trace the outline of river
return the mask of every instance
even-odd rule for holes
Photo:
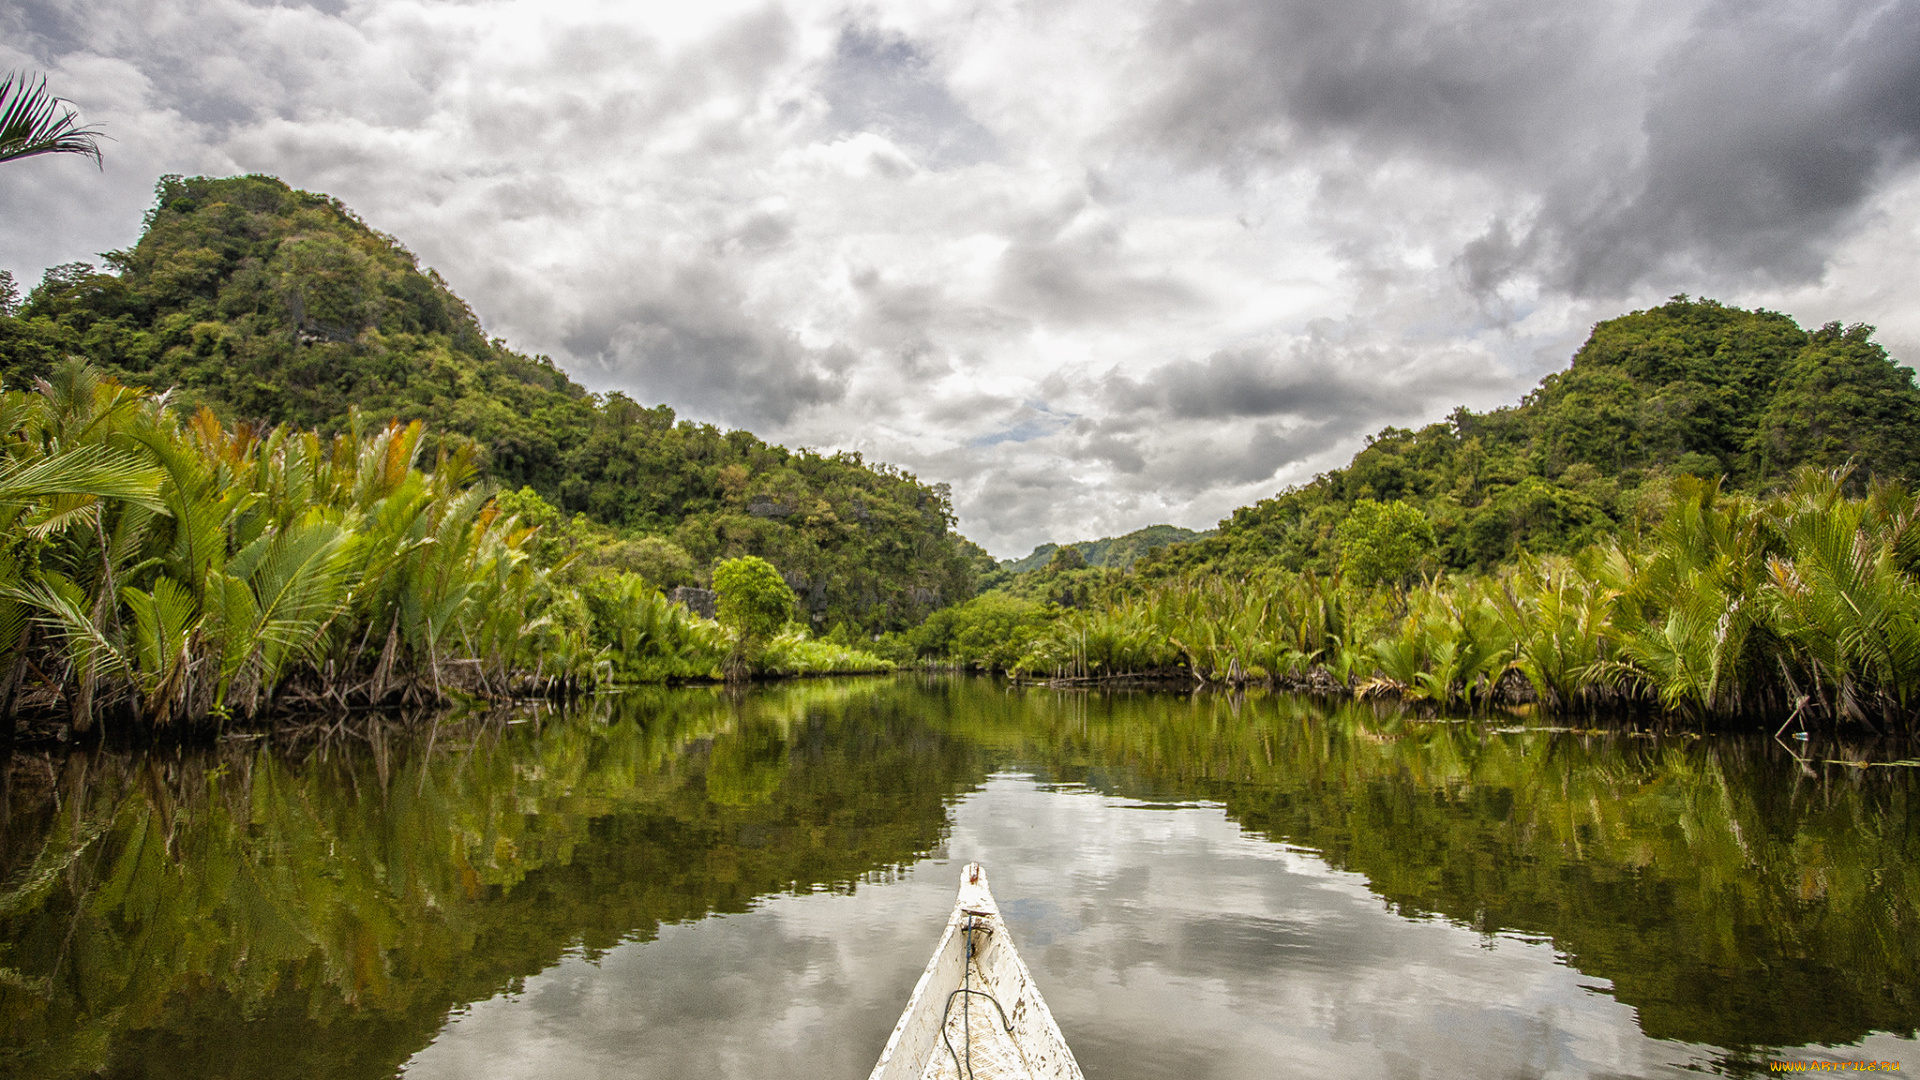
[[[984,862],[1014,938],[1090,1080],[1227,1077],[1598,1077],[1766,1074],[1769,1060],[1896,1061],[1920,1070],[1920,773],[1911,748],[1742,736],[1551,729],[1520,717],[1432,719],[1382,705],[1256,694],[1097,693],[1016,687],[986,679],[907,677],[784,684],[739,695],[705,688],[609,694],[570,711],[523,711],[287,741],[229,738],[212,747],[13,753],[0,806],[0,1071],[29,1076],[382,1078],[860,1077],[871,1067],[946,919],[962,862]]]

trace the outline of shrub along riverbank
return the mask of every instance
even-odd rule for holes
[[[1112,578],[1091,601],[1074,609],[993,592],[937,614],[918,629],[885,642],[895,653],[1056,680],[1166,676],[1201,683],[1260,683],[1368,695],[1390,695],[1454,706],[1530,702],[1559,715],[1653,709],[1722,724],[1851,723],[1912,733],[1920,703],[1920,520],[1913,492],[1895,481],[1874,482],[1860,498],[1848,496],[1849,472],[1805,468],[1784,491],[1765,497],[1729,495],[1715,482],[1684,476],[1666,484],[1656,523],[1638,535],[1595,543],[1569,556],[1524,556],[1493,574],[1434,573],[1409,583],[1363,584],[1381,569],[1348,564],[1330,575],[1274,569],[1241,578],[1214,572],[1170,579]]]
[[[534,545],[541,531],[507,510],[477,475],[471,443],[443,440],[429,469],[419,467],[427,432],[420,422],[369,427],[356,415],[343,434],[223,424],[205,409],[184,420],[162,398],[123,385],[80,363],[65,363],[33,390],[0,395],[0,716],[86,733],[102,722],[148,728],[257,720],[296,711],[439,703],[460,696],[562,695],[609,683],[735,676],[888,669],[889,662],[763,615],[768,602],[795,612],[797,600],[775,571],[733,621],[706,620],[672,604],[639,575],[595,563],[589,551],[548,552]]]

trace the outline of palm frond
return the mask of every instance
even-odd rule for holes
[[[44,76],[36,80],[17,73],[9,73],[0,83],[0,162],[53,153],[78,154],[93,159],[98,167],[103,167],[98,140],[107,136],[97,130],[80,126],[77,114],[66,101],[47,93]]]
[[[114,451],[101,444],[86,444],[42,458],[22,460],[0,467],[0,503],[22,503],[60,495],[81,495],[123,499],[156,509],[164,508],[157,495],[163,473],[143,458],[130,453]]]
[[[93,618],[91,599],[79,585],[57,573],[47,571],[39,579],[4,589],[6,598],[27,604],[41,612],[36,620],[65,640],[69,661],[76,670],[91,669],[101,677],[113,677],[132,670],[120,645]]]

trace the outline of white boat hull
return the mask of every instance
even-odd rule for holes
[[[1030,974],[1016,952],[987,885],[985,873],[976,862],[964,867],[958,899],[942,938],[868,1080],[1001,1080],[1084,1080],[1080,1070]]]

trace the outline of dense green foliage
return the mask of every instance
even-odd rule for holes
[[[794,593],[771,564],[753,555],[724,561],[715,566],[712,576],[719,622],[733,633],[734,649],[728,666],[737,676],[746,672],[749,658],[786,623],[795,603]]]
[[[886,663],[841,643],[813,643],[803,628],[781,633],[794,609],[792,593],[772,566],[756,558],[731,562],[760,570],[748,598],[753,616],[730,631],[668,603],[652,583],[623,569],[554,563],[531,546],[541,531],[507,512],[475,478],[471,443],[444,444],[430,472],[416,467],[426,439],[419,421],[327,437],[286,427],[224,426],[206,409],[185,423],[162,402],[73,361],[56,370],[37,392],[0,392],[0,716],[45,716],[85,733],[102,717],[150,728],[252,717],[281,709],[444,701],[454,690],[494,697],[617,682],[712,677],[729,655],[738,674],[759,671],[876,670]]]
[[[1600,323],[1566,370],[1550,375],[1519,405],[1482,414],[1460,408],[1445,422],[1416,431],[1390,428],[1375,436],[1347,467],[1233,513],[1216,537],[1155,549],[1137,567],[1148,575],[1175,575],[1205,568],[1244,573],[1270,566],[1331,572],[1341,558],[1335,533],[1359,500],[1403,501],[1425,513],[1436,533],[1435,568],[1488,570],[1521,553],[1570,553],[1605,535],[1640,527],[1671,476],[1723,477],[1729,491],[1761,492],[1780,485],[1801,465],[1828,469],[1850,464],[1856,493],[1875,478],[1920,480],[1920,395],[1910,369],[1896,365],[1870,337],[1871,327],[1830,324],[1808,332],[1783,315],[1679,297],[1664,305]]]
[[[1040,603],[998,589],[934,613],[921,626],[881,641],[880,648],[894,650],[898,659],[925,658],[955,662],[964,667],[988,671],[1017,671],[1062,611],[1057,605]]]
[[[1005,599],[971,601],[884,645],[899,654],[1050,677],[1177,676],[1205,681],[1262,682],[1454,702],[1538,700],[1551,710],[1644,707],[1737,722],[1824,719],[1911,728],[1920,713],[1920,553],[1908,480],[1920,465],[1920,391],[1860,326],[1804,331],[1784,316],[1680,299],[1599,325],[1573,362],[1517,406],[1482,415],[1459,409],[1445,425],[1383,432],[1345,468],[1233,514],[1215,536],[1155,548],[1127,571],[1089,568],[1072,548],[1060,548],[1045,566],[995,581]]]
[[[1485,695],[1524,676],[1549,704],[1648,702],[1724,717],[1781,714],[1908,718],[1914,694],[1898,635],[1910,567],[1882,557],[1883,644],[1863,645],[1845,602],[1788,614],[1790,588],[1768,577],[1767,560],[1800,560],[1815,541],[1785,524],[1732,554],[1739,571],[1688,571],[1685,588],[1596,569],[1649,549],[1699,502],[1688,476],[1741,496],[1779,490],[1796,470],[1849,467],[1824,495],[1810,478],[1772,502],[1722,500],[1757,521],[1784,522],[1817,500],[1864,510],[1852,534],[1863,550],[1900,551],[1902,487],[1920,463],[1920,392],[1861,326],[1803,330],[1785,316],[1685,299],[1599,324],[1571,364],[1514,407],[1376,436],[1348,467],[1235,513],[1212,537],[1160,525],[1125,536],[1043,548],[999,568],[955,533],[946,490],[852,456],[793,452],[574,385],[549,362],[491,342],[441,280],[333,200],[262,178],[168,179],[137,246],[108,256],[111,272],[56,267],[22,304],[0,304],[0,372],[11,385],[51,375],[63,356],[82,355],[133,385],[166,389],[176,409],[209,408],[201,427],[239,445],[255,439],[281,470],[287,445],[371,448],[368,419],[437,422],[404,428],[409,452],[453,463],[416,481],[500,535],[535,646],[461,626],[456,660],[490,688],[511,677],[636,681],[711,676],[724,667],[808,671],[879,665],[852,643],[885,629],[879,653],[1038,673],[1183,672],[1206,679],[1304,679],[1450,699]],[[5,612],[16,650],[61,646],[56,672],[35,665],[41,698],[90,718],[100,678],[122,679],[121,704],[153,719],[223,714],[234,678],[247,686],[243,711],[324,669],[334,688],[379,697],[408,649],[414,688],[448,681],[438,659],[454,616],[412,611],[405,634],[379,613],[331,614],[357,591],[328,584],[313,596],[322,635],[268,631],[259,656],[207,660],[228,623],[188,569],[159,585],[154,555],[180,525],[154,459],[173,413],[112,390],[155,434],[130,441],[109,424],[78,440],[134,470],[121,478],[81,458],[68,489],[23,489],[12,547],[23,560]],[[1493,594],[1550,555],[1573,556],[1593,601],[1585,652],[1544,683],[1526,666],[1523,628],[1480,634]],[[747,557],[761,560],[799,626],[720,627],[666,603],[660,588],[709,582],[713,566]],[[260,535],[291,545],[300,511],[267,478],[255,502],[228,512],[228,557]],[[10,446],[20,469],[60,469],[68,445],[44,434],[25,395]],[[340,535],[312,533],[311,565],[330,583],[361,534],[339,521]],[[312,425],[317,435],[255,425],[220,428],[219,416]],[[124,543],[105,529],[127,514],[152,522]],[[1714,639],[1708,659],[1683,654],[1693,626]],[[110,557],[91,570],[87,526]],[[961,606],[982,573],[996,592]],[[218,474],[217,452],[201,447],[202,468]],[[347,495],[312,512],[349,513]],[[1339,625],[1317,640],[1305,624]]]
[[[999,593],[1027,600],[1070,608],[1080,606],[1130,578],[1127,570],[1117,568],[1089,566],[1075,547],[1069,545],[1054,549],[1049,559],[1036,569],[1013,573],[1003,570],[980,579],[983,595]]]
[[[1357,501],[1348,515],[1336,529],[1336,540],[1339,546],[1341,573],[1350,580],[1370,585],[1384,583],[1403,584],[1411,578],[1434,543],[1432,525],[1420,511],[1399,500],[1382,503],[1366,497]]]
[[[794,602],[794,593],[772,565],[757,557],[747,556],[722,562],[715,567],[712,578],[720,622],[746,640],[755,641],[771,637],[786,623]]]
[[[1462,704],[1531,700],[1554,712],[1642,708],[1718,722],[1850,722],[1912,731],[1920,717],[1920,508],[1904,484],[1880,480],[1858,499],[1848,495],[1848,473],[1805,468],[1784,492],[1763,498],[1722,493],[1718,482],[1685,477],[1669,484],[1657,524],[1635,537],[1592,545],[1571,556],[1525,556],[1494,574],[1436,575],[1406,591],[1359,579],[1273,569],[1247,579],[1207,573],[1181,579],[1116,578],[1094,601],[1074,609],[989,594],[945,613],[906,637],[920,652],[1013,672],[1079,678],[1161,674],[1233,683],[1262,682]],[[1018,603],[1019,620],[1002,614]]]
[[[1003,560],[976,579],[976,588],[982,593],[999,592],[1025,600],[1071,607],[1081,605],[1123,579],[1125,572],[1151,550],[1213,535],[1168,525],[1152,525],[1125,535],[1062,545],[1050,543],[1040,545],[1028,556],[1018,560]],[[938,638],[950,618],[913,637],[923,643]]]
[[[0,311],[0,381],[17,388],[50,372],[63,356],[81,356],[129,384],[167,392],[180,408],[210,407],[222,419],[284,423],[335,434],[349,430],[355,409],[374,420],[427,421],[431,457],[443,438],[476,443],[474,462],[481,473],[510,488],[528,487],[564,515],[582,514],[617,539],[677,547],[697,580],[719,559],[748,554],[765,557],[797,586],[807,619],[822,628],[844,621],[869,630],[910,626],[940,604],[966,597],[984,553],[955,534],[947,491],[855,454],[824,455],[769,445],[751,434],[683,421],[666,405],[647,408],[619,393],[591,396],[544,357],[527,357],[486,336],[469,308],[393,239],[371,230],[334,198],[294,190],[270,177],[163,179],[143,237],[132,249],[107,254],[108,271],[77,263],[50,270],[17,311]]]
[[[61,712],[79,732],[106,716],[157,726],[231,715],[252,716],[284,694],[331,703],[440,699],[448,687],[500,693],[530,672],[579,679],[592,661],[585,638],[541,617],[547,595],[542,573],[521,550],[525,533],[473,486],[470,453],[447,447],[429,474],[414,467],[423,445],[419,423],[327,437],[285,428],[224,427],[206,411],[184,424],[157,400],[68,363],[37,391],[0,394],[0,473],[14,482],[0,491],[0,678],[5,678],[5,713]]]

